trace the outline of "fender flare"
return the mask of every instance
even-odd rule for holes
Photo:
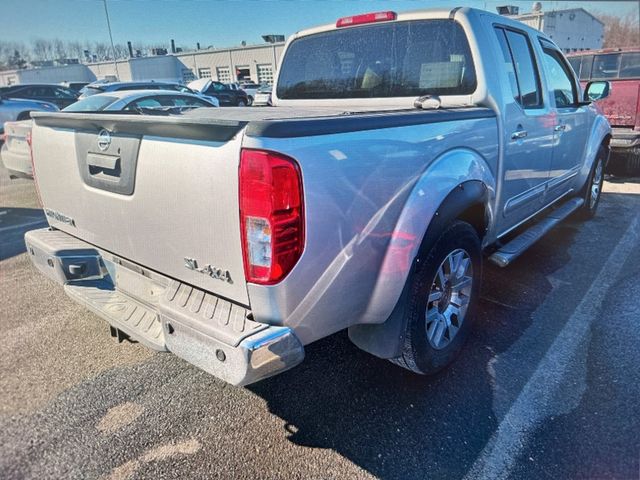
[[[493,177],[468,180],[451,187],[446,195],[437,207],[429,222],[425,227],[423,236],[413,255],[411,265],[404,279],[401,290],[392,305],[392,309],[382,322],[352,325],[348,330],[351,341],[363,350],[381,358],[395,358],[400,354],[404,340],[404,334],[406,327],[406,318],[405,311],[408,299],[412,275],[416,265],[416,259],[431,248],[446,226],[474,205],[481,204],[485,207],[485,226],[490,226],[492,219],[491,200],[495,194],[494,184],[490,183]],[[425,172],[425,176],[430,174],[431,168]],[[487,164],[482,159],[482,162],[489,172]]]
[[[612,134],[610,125],[603,115],[597,115],[592,126],[587,144],[585,148],[584,161],[580,173],[581,182],[579,191],[587,181],[601,145],[604,143],[607,147]]]

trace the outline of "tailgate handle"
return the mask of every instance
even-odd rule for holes
[[[92,175],[105,175],[113,177],[120,177],[121,172],[120,163],[120,156],[105,155],[92,153],[88,153],[87,158],[87,164],[89,168],[89,173]]]

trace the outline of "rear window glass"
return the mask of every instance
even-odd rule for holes
[[[74,103],[63,109],[63,111],[72,112],[90,112],[101,111],[118,99],[115,97],[104,95],[97,95],[82,99]]]
[[[581,57],[581,65],[579,73],[579,80],[587,80],[591,78],[591,73],[593,65],[594,59],[594,55],[588,55]]]
[[[87,86],[85,87],[84,87],[82,92],[84,96],[89,96],[104,93],[104,89],[97,87],[93,87]]]
[[[473,93],[476,87],[476,75],[467,39],[460,25],[451,20],[424,20],[362,26],[335,30],[300,38],[291,43],[286,53],[277,85],[277,96],[283,99],[324,99],[417,96],[429,94],[442,95],[460,95]]]
[[[595,56],[591,77],[595,79],[600,79],[617,78],[620,62],[620,54],[606,54],[604,55],[599,55]]]

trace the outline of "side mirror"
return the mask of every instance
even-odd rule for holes
[[[584,94],[584,102],[592,102],[596,101],[601,100],[609,96],[611,89],[610,83],[607,81],[592,81],[594,82],[589,82],[586,86]]]

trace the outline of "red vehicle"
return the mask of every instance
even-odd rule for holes
[[[609,171],[614,174],[624,175],[634,173],[640,173],[640,47],[619,49],[611,49],[581,52],[576,54],[568,55],[568,59],[578,76],[583,87],[590,81],[599,80],[610,81],[611,89],[610,95],[598,103],[611,124],[613,132],[613,137],[610,144],[611,150],[611,157],[609,163]]]

